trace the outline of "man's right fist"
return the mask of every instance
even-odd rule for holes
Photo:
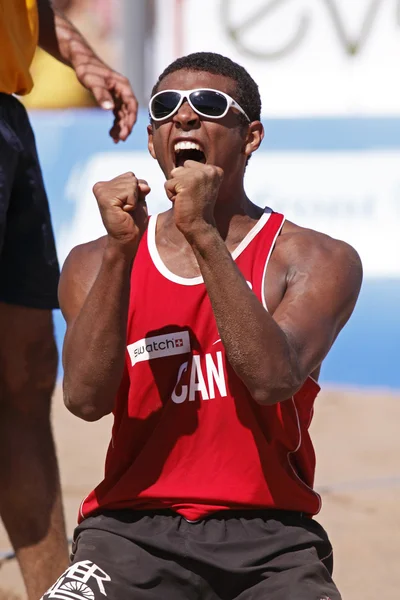
[[[97,200],[103,222],[109,236],[126,248],[130,248],[135,251],[146,226],[148,217],[145,199],[150,190],[149,186],[146,181],[137,179],[132,172],[128,172],[109,181],[96,183],[93,188],[93,192]]]

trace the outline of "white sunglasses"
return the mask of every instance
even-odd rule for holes
[[[169,118],[177,112],[184,101],[186,99],[193,110],[201,116],[213,119],[221,119],[226,115],[230,108],[234,108],[244,115],[250,123],[250,118],[237,102],[227,94],[218,90],[207,88],[200,88],[191,90],[166,90],[158,92],[150,99],[149,106],[149,112],[152,120],[158,122]]]

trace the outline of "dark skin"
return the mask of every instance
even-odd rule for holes
[[[348,245],[317,232],[286,222],[274,248],[268,267],[264,291],[269,313],[265,310],[232,260],[231,253],[260,218],[262,211],[247,198],[243,185],[246,160],[260,146],[264,133],[259,120],[243,126],[232,108],[223,120],[209,120],[199,117],[186,101],[174,116],[165,121],[149,126],[149,151],[158,161],[167,179],[165,187],[173,208],[159,216],[155,240],[162,260],[171,271],[182,277],[203,277],[211,302],[221,338],[230,362],[256,402],[269,405],[288,399],[299,390],[310,374],[317,380],[322,361],[353,311],[362,282],[362,267],[357,253]],[[95,420],[112,411],[114,398],[121,378],[124,360],[130,270],[144,226],[145,196],[149,190],[147,184],[138,182],[132,173],[96,185],[94,190],[108,235],[94,242],[75,248],[65,263],[60,286],[60,302],[68,327],[64,346],[65,390],[66,406],[75,414],[87,420]],[[199,87],[215,88],[235,97],[235,82],[225,77],[202,72],[179,71],[167,76],[158,89],[191,89]],[[206,164],[190,161],[179,167],[175,166],[174,143],[181,138],[197,141],[205,154]]]
[[[137,118],[138,103],[127,78],[112,69],[99,58],[80,33],[64,15],[53,9],[51,0],[38,0],[39,28],[39,46],[58,60],[73,68],[80,83],[90,91],[100,106],[107,110],[112,110],[114,114],[114,122],[109,134],[114,142],[125,141],[131,132]]]

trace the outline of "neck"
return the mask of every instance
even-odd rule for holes
[[[246,224],[250,221],[259,219],[262,213],[262,209],[251,202],[245,193],[242,181],[235,185],[230,182],[224,180],[218,196],[214,211],[214,215],[216,226],[222,238],[226,240],[231,232],[231,230],[235,230],[242,223]]]
[[[228,245],[231,243],[235,244],[237,240],[240,241],[247,233],[254,223],[253,222],[259,219],[263,213],[263,209],[252,203],[246,195],[243,186],[243,182],[235,188],[224,180],[217,199],[214,211],[214,217],[216,226],[222,238]],[[183,235],[179,231],[174,224],[173,208],[165,214],[165,219],[163,222],[166,227],[167,239],[175,245],[180,245],[184,239]]]

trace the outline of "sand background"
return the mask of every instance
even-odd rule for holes
[[[323,507],[318,519],[329,533],[335,552],[335,578],[344,600],[400,600],[400,571],[398,564],[400,557],[400,395],[383,390],[376,391],[329,388],[323,391],[318,398],[311,430],[317,454],[317,487],[323,498]],[[111,422],[108,418],[96,423],[85,423],[69,414],[62,404],[60,389],[57,389],[54,400],[53,419],[60,464],[68,533],[72,534],[80,501],[101,478],[105,451],[108,444]],[[0,599],[4,600],[25,599],[24,591],[16,560],[4,562],[0,569]],[[0,552],[9,549],[10,545],[0,521]]]

